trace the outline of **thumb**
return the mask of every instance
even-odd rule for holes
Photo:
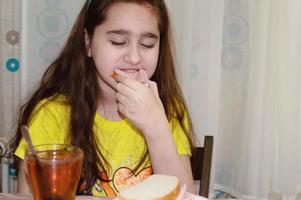
[[[147,83],[148,81],[148,76],[145,70],[141,69],[140,69],[136,78],[136,80],[142,83]]]

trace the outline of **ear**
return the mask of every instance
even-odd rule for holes
[[[88,57],[92,57],[92,55],[91,50],[92,52],[91,47],[91,38],[86,29],[85,30],[85,40],[86,52]]]

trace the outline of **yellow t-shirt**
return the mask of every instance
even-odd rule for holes
[[[127,120],[115,122],[107,120],[97,113],[94,118],[94,125],[93,129],[96,135],[99,145],[99,149],[111,166],[112,170],[105,169],[105,171],[100,173],[101,177],[109,179],[109,182],[102,182],[98,180],[92,189],[83,192],[84,194],[96,196],[116,196],[118,192],[130,185],[135,184],[141,181],[145,178],[153,173],[149,157],[141,165],[136,173],[132,176],[134,172],[132,171],[143,153],[147,147],[145,140],[141,132],[137,129]],[[70,108],[66,103],[64,96],[60,96],[53,101],[44,100],[37,106],[29,124],[30,134],[34,145],[56,143],[62,144],[68,141],[67,136],[69,124],[69,118]],[[183,131],[178,123],[174,123],[172,132],[174,140],[180,155],[191,155],[189,143]],[[23,137],[14,153],[23,160],[27,146],[27,145]],[[123,177],[131,177],[126,179]]]

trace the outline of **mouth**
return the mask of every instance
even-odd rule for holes
[[[116,75],[117,77],[119,73],[120,74],[127,77],[143,83],[147,81],[148,79],[148,75],[145,69],[141,68],[116,68],[112,74],[111,76],[115,79]]]
[[[119,69],[119,70],[124,72],[125,73],[136,73],[140,70],[138,69]]]
[[[135,79],[138,74],[140,69],[118,69],[121,71],[129,77]]]

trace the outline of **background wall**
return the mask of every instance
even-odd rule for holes
[[[0,75],[0,135],[6,138],[10,138],[14,129],[14,125],[17,119],[17,113],[21,105],[34,88],[39,81],[43,72],[59,51],[69,33],[72,24],[84,1],[77,0],[76,2],[69,0],[65,1],[61,0],[4,0],[0,0],[0,10],[1,24],[0,28],[1,34],[0,47],[0,60],[1,62]]]
[[[27,0],[22,2],[21,10],[22,16],[21,20],[22,28],[22,40],[21,38],[22,46],[22,54],[21,58],[22,62],[21,80],[22,90],[21,96],[23,100],[31,92],[45,70],[60,50],[65,40],[68,35],[76,16],[83,4],[85,0],[78,0],[74,1],[68,0]]]
[[[177,67],[178,77],[190,109],[195,130],[201,145],[203,144],[203,136],[206,134],[211,135],[215,135],[217,131],[218,111],[221,64],[221,56],[223,19],[224,7],[224,2],[219,0],[168,0],[167,4],[171,12],[174,28],[175,41],[177,53]]]

